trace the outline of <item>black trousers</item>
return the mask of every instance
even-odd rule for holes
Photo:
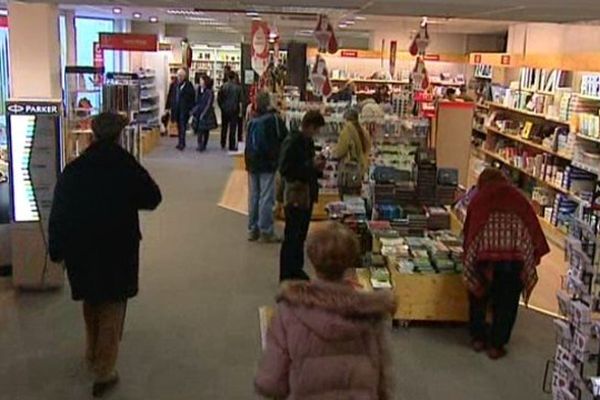
[[[221,139],[221,147],[224,149],[226,146],[228,140],[229,144],[228,148],[231,152],[237,150],[237,134],[236,134],[238,126],[239,116],[236,114],[222,114]]]
[[[186,134],[188,126],[189,118],[190,117],[186,114],[187,115],[180,115],[177,120],[178,134],[178,146],[184,148],[186,147]]]
[[[309,278],[303,269],[304,263],[304,245],[307,235],[312,213],[312,208],[306,209],[290,206],[285,207],[285,224],[284,237],[280,253],[280,282],[287,280],[308,280]]]
[[[198,133],[198,139],[197,137],[198,143],[198,149],[202,150],[206,149],[210,133],[210,131],[206,130],[199,130]]]
[[[509,342],[514,324],[517,316],[520,296],[523,287],[520,275],[522,268],[522,262],[495,262],[494,267],[494,276],[488,291],[481,299],[470,294],[470,332],[473,340],[487,341],[493,348],[501,348]],[[486,320],[488,306],[491,306],[492,316],[492,324],[488,327]]]

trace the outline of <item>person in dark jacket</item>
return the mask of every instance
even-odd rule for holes
[[[281,143],[287,135],[287,129],[284,122],[272,107],[269,93],[263,92],[257,96],[257,116],[250,121],[247,141],[245,149],[245,162],[248,173],[249,192],[248,196],[249,210],[248,241],[254,241],[259,240],[265,243],[280,243],[280,238],[276,236],[274,231],[273,210],[275,199],[275,173],[277,169]]]
[[[229,144],[228,147],[230,151],[237,151],[237,137],[236,133],[241,110],[242,92],[241,86],[235,81],[235,72],[231,71],[229,73],[228,80],[221,88],[218,94],[218,103],[221,110],[222,117],[221,136],[221,148],[225,149],[228,140]]]
[[[322,173],[325,163],[324,157],[315,155],[315,149],[313,139],[325,124],[323,116],[317,111],[308,111],[303,117],[301,125],[301,132],[294,131],[290,133],[284,141],[282,146],[279,165],[279,170],[284,188],[283,198],[285,217],[285,224],[284,237],[280,253],[280,281],[299,279],[309,279],[303,269],[304,261],[304,246],[312,214],[313,204],[318,201],[318,178]]]
[[[94,118],[92,125],[95,140],[82,155],[66,166],[56,185],[49,223],[49,248],[52,261],[65,263],[74,301],[82,301],[87,340],[86,359],[95,374],[93,394],[97,397],[116,384],[118,379],[115,367],[125,314],[127,300],[138,294],[139,245],[141,239],[138,210],[154,210],[162,200],[160,189],[148,173],[131,154],[118,145],[119,136],[127,123],[125,117],[112,113],[102,113]]]
[[[178,145],[175,147],[182,152],[186,146],[186,135],[190,114],[195,104],[195,90],[193,85],[188,78],[188,72],[184,69],[179,69],[177,73],[177,80],[171,84],[168,96],[168,105],[170,106],[171,114],[171,119],[177,123],[178,131]]]
[[[217,127],[216,117],[213,104],[214,102],[213,82],[211,78],[205,74],[200,77],[200,82],[197,93],[196,100],[196,105],[192,113],[194,117],[194,129],[198,136],[198,146],[197,151],[202,152],[206,150],[207,145],[210,133],[211,130]]]

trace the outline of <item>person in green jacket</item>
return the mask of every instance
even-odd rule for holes
[[[369,156],[371,144],[368,133],[360,125],[358,112],[354,109],[350,109],[345,112],[344,118],[346,122],[341,132],[337,143],[332,152],[332,157],[340,161],[338,177],[338,184],[340,191],[340,195],[347,194],[356,194],[360,193],[360,184],[364,175],[368,170],[369,166]],[[359,180],[353,187],[349,187],[348,176],[359,175]]]

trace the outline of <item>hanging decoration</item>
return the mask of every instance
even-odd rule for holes
[[[267,23],[262,21],[253,21],[251,28],[251,62],[252,68],[258,75],[262,75],[268,65],[269,61],[269,28]]]
[[[181,43],[182,49],[182,66],[185,68],[190,69],[192,64],[192,56],[193,54],[191,46],[188,39],[184,38]]]
[[[427,72],[423,58],[419,56],[417,57],[415,65],[410,75],[410,78],[413,91],[421,91],[426,90],[429,86],[429,80]]]
[[[420,25],[419,30],[412,40],[411,44],[409,48],[409,53],[413,56],[418,56],[416,55],[424,56],[429,43],[428,25],[427,18],[424,16]]]
[[[332,89],[327,68],[325,59],[321,55],[317,54],[314,65],[311,71],[310,78],[313,86],[313,90],[316,95],[326,98],[330,96],[332,92]]]
[[[318,17],[317,25],[314,31],[314,36],[318,42],[318,46],[319,52],[324,53],[328,52],[332,55],[338,51],[338,44],[331,24],[327,15],[321,14]]]

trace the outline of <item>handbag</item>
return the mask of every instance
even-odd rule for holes
[[[310,193],[310,188],[309,184],[304,182],[298,181],[288,181],[282,177],[281,181],[283,184],[283,204],[285,207],[292,206],[304,209],[310,209],[312,205]]]
[[[349,191],[354,191],[362,189],[362,177],[361,168],[358,162],[351,161],[347,161],[341,163],[339,167],[338,174],[338,185],[344,192]]]

